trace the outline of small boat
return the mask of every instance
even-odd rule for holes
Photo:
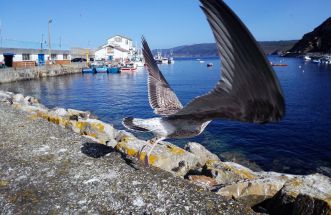
[[[108,71],[108,67],[107,66],[103,66],[101,67],[95,67],[96,73],[107,73]]]
[[[319,59],[315,59],[311,62],[316,63],[321,63],[321,60]]]
[[[305,57],[304,55],[304,59],[307,61],[310,61],[311,59],[311,57],[307,55]]]
[[[168,58],[162,58],[162,64],[168,64]]]
[[[84,68],[82,69],[82,73],[96,73],[96,72],[95,68],[91,67],[93,68]]]
[[[168,64],[174,64],[175,62],[175,61],[173,57],[169,57],[171,58],[168,58]]]
[[[285,64],[281,63],[277,64],[271,63],[271,66],[288,66],[288,64]]]
[[[206,61],[201,60],[198,62],[203,63]]]
[[[207,63],[207,67],[212,67],[213,65],[213,63]]]
[[[132,63],[128,64],[126,64],[126,65],[120,68],[120,72],[130,72],[138,70],[137,69],[137,67]]]
[[[118,67],[108,67],[107,70],[108,73],[120,73],[120,68]]]

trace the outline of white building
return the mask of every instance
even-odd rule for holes
[[[42,64],[42,65],[46,63],[46,61],[50,59],[48,50],[31,49],[15,48],[0,48],[0,62],[1,62],[7,65],[11,65],[17,63],[24,62],[28,63],[27,62],[33,63],[34,61],[36,65],[38,64]],[[58,61],[70,61],[71,57],[69,51],[67,50],[52,50],[51,53],[51,59],[56,62],[57,60],[60,64],[61,62]]]
[[[132,58],[132,55],[135,50],[132,39],[129,38],[124,36],[118,35],[112,37],[107,40],[107,44],[100,47],[95,51],[95,59],[98,60],[109,60],[124,61]]]

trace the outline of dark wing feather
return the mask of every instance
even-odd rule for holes
[[[182,105],[159,69],[154,59],[147,42],[144,38],[142,38],[143,52],[144,58],[149,72],[148,79],[148,92],[149,102],[151,106],[154,110],[154,113],[161,115],[170,115],[175,113],[183,107]]]
[[[201,7],[204,12],[211,27],[215,38],[222,65],[222,76],[220,80],[213,90],[207,94],[196,98],[185,107],[175,114],[174,117],[193,118],[207,121],[215,118],[219,118],[261,123],[280,120],[285,111],[285,106],[281,88],[274,72],[258,44],[245,26],[229,7],[221,0],[200,0],[203,6]]]

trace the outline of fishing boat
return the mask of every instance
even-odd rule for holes
[[[137,70],[137,67],[132,63],[128,63],[130,64],[127,64],[124,66],[120,68],[120,72],[132,72]]]
[[[175,61],[173,57],[169,57],[171,58],[168,58],[168,64],[174,64],[175,62]]]
[[[108,71],[108,67],[107,66],[103,66],[101,67],[95,67],[96,73],[107,73]]]
[[[288,66],[288,64],[281,63],[277,64],[271,63],[271,66]]]
[[[94,67],[89,68],[88,66],[87,68],[83,68],[82,71],[82,73],[96,73],[96,71]]]
[[[107,70],[108,73],[120,73],[120,67],[108,67]]]
[[[305,55],[304,58],[306,61],[310,61],[311,59],[311,57],[307,55]]]

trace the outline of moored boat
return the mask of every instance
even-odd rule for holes
[[[281,63],[277,64],[271,63],[271,66],[288,66],[288,64]]]
[[[135,64],[131,63],[130,64],[126,64],[126,65],[120,68],[120,72],[129,72],[136,71],[137,70],[137,66],[136,68]]]
[[[93,68],[84,68],[82,69],[82,73],[96,73],[96,72],[95,68],[91,67]]]
[[[107,73],[108,71],[108,67],[107,66],[103,66],[101,67],[95,67],[96,73]]]
[[[307,55],[305,55],[304,58],[306,61],[310,61],[311,59],[311,57]]]
[[[168,64],[174,64],[175,62],[175,61],[173,57],[169,57],[171,58],[168,58]]]
[[[107,70],[108,73],[120,73],[120,68],[118,67],[108,67]]]
[[[212,67],[213,65],[213,63],[207,63],[207,67]]]

